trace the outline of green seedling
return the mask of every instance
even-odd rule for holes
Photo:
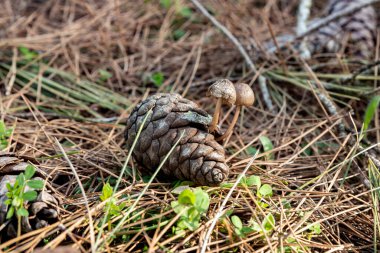
[[[268,137],[264,136],[260,136],[260,138],[259,139],[263,147],[265,153],[266,152],[273,150],[274,146],[272,142]],[[267,159],[272,160],[274,159],[274,157],[273,153],[266,155]]]
[[[268,213],[264,218],[260,226],[255,220],[251,219],[249,222],[249,226],[256,232],[258,232],[264,234],[271,233],[274,231],[275,227],[275,219],[272,213]]]
[[[246,226],[244,226],[241,220],[238,216],[234,215],[231,217],[231,221],[235,228],[234,227],[234,231],[239,237],[244,238],[249,234],[255,231],[252,227]]]
[[[108,71],[104,69],[100,69],[98,70],[99,76],[99,80],[103,82],[108,80],[109,79],[113,76],[112,73],[111,73]]]
[[[30,190],[26,191],[27,187],[33,189],[42,189],[44,186],[44,182],[41,180],[32,179],[36,171],[33,165],[28,165],[25,170],[25,174],[21,172],[16,178],[14,184],[8,183],[6,185],[8,192],[6,193],[7,199],[4,203],[8,206],[8,211],[5,219],[11,219],[15,214],[18,220],[18,235],[22,234],[21,233],[21,217],[28,217],[29,213],[25,207],[26,202],[35,200],[37,197],[37,192],[34,190]]]
[[[12,128],[7,128],[3,120],[0,120],[0,150],[3,150],[7,148],[9,144],[9,138],[12,134],[13,130]]]
[[[161,87],[164,81],[164,76],[162,72],[155,72],[157,73],[153,73],[150,77],[150,80],[155,86],[159,88],[160,87]]]
[[[106,218],[106,220],[108,224],[108,229],[111,230],[111,219],[116,216],[120,215],[126,204],[127,203],[122,203],[118,205],[116,204],[117,200],[115,197],[111,197],[113,196],[113,189],[108,182],[103,186],[102,190],[102,194],[100,196],[100,200],[103,201],[107,201],[105,207],[104,206],[105,213],[107,209],[108,210],[108,214]]]
[[[38,56],[38,53],[32,50],[31,50],[28,48],[22,46],[18,48],[19,50],[19,51],[25,60],[30,61],[34,59]]]
[[[173,6],[175,7],[176,14],[184,18],[188,18],[192,17],[193,13],[193,12],[190,8],[185,6],[178,0],[160,0],[160,3],[162,7],[168,10],[169,9]]]
[[[272,213],[269,213],[263,220],[261,223],[261,227],[257,222],[252,219],[249,222],[248,226],[244,226],[241,220],[238,216],[234,215],[231,217],[231,221],[235,228],[234,231],[239,237],[243,238],[253,232],[257,232],[263,234],[268,234],[273,232],[275,227],[275,219]]]
[[[177,201],[172,201],[171,205],[175,213],[180,214],[179,222],[178,220],[176,227],[173,228],[173,232],[176,234],[182,234],[188,230],[193,231],[197,229],[200,225],[201,217],[205,215],[209,207],[210,201],[208,194],[200,188],[196,188],[194,189],[184,189],[180,194]]]

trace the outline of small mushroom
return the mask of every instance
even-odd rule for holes
[[[232,131],[236,123],[241,110],[242,106],[249,106],[253,105],[255,99],[254,97],[254,93],[250,86],[248,84],[242,83],[237,83],[236,85],[235,83],[236,96],[236,100],[235,104],[237,107],[236,111],[233,118],[232,122],[229,126],[225,133],[216,140],[219,141],[224,139],[229,136],[229,135]]]
[[[226,104],[231,105],[235,104],[236,98],[236,93],[235,88],[232,82],[227,79],[222,79],[217,81],[209,87],[207,94],[209,96],[211,96],[217,98],[217,102],[212,120],[212,121],[209,127],[209,132],[213,132],[216,130],[219,118],[221,108],[222,104]]]

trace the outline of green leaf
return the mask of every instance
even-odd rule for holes
[[[196,200],[195,194],[190,190],[188,189],[184,189],[186,190],[182,191],[178,198],[179,205],[180,204],[184,205],[189,204],[194,205]]]
[[[190,18],[191,17],[193,13],[191,9],[188,7],[182,7],[179,12],[182,17]]]
[[[7,213],[6,218],[7,220],[13,217],[15,209],[14,206],[10,206],[10,207]]]
[[[183,213],[188,209],[188,207],[180,204],[179,205],[178,201],[172,201],[171,204],[171,206],[176,214]]]
[[[252,232],[256,231],[256,230],[250,227],[248,227],[244,226],[241,230],[242,233],[244,234],[248,234]]]
[[[251,220],[250,223],[250,228],[254,231],[259,232],[263,231],[262,230],[260,226],[259,223],[255,222],[257,221]]]
[[[183,37],[186,33],[185,31],[181,29],[178,29],[173,32],[173,37],[175,41],[176,39],[176,41]]]
[[[191,190],[190,186],[188,185],[181,185],[179,186],[178,186],[171,191],[171,192],[175,194],[179,194],[186,189],[190,189]]]
[[[366,110],[365,112],[363,124],[363,132],[367,131],[368,127],[374,116],[377,108],[379,107],[380,101],[380,97],[379,95],[373,97],[368,105]]]
[[[113,188],[109,185],[111,184],[107,183],[103,186],[102,191],[102,193],[100,197],[101,200],[104,201],[111,197],[113,193]]]
[[[319,223],[318,223],[314,225],[309,228],[309,230],[313,232],[313,234],[314,234],[318,235],[321,234],[321,228]]]
[[[15,183],[14,188],[17,188],[18,184],[20,186],[24,186],[25,182],[25,178],[24,173],[20,173],[16,178],[16,182]]]
[[[10,129],[6,129],[5,134],[6,137],[10,137],[12,134],[13,130],[11,127]]]
[[[250,186],[257,186],[258,190],[261,186],[261,180],[259,176],[253,176],[255,175],[248,177],[246,183],[247,181],[247,185]]]
[[[22,206],[21,208],[17,210],[17,215],[20,216],[28,217],[29,215],[28,211],[24,208]]]
[[[284,208],[286,209],[290,209],[291,207],[291,205],[289,201],[285,199],[282,199],[281,201]]]
[[[113,76],[112,73],[111,73],[108,71],[103,69],[99,69],[98,72],[100,76],[100,80],[103,81],[105,81],[109,79]]]
[[[269,138],[265,136],[260,136],[260,138],[259,138],[264,150],[264,152],[271,151],[269,150],[273,150],[273,144]],[[275,155],[271,154],[267,156],[269,160],[270,159],[273,159]]]
[[[13,188],[11,184],[8,182],[7,181],[6,186],[7,190],[10,192],[11,192]]]
[[[252,155],[256,154],[258,150],[256,148],[252,147],[248,147],[246,150],[246,152],[248,155]]]
[[[169,9],[170,8],[172,4],[172,0],[160,0],[160,2],[161,6],[165,8],[165,9]]]
[[[23,199],[28,201],[32,201],[36,199],[37,197],[37,192],[35,191],[29,191],[24,193],[23,194]]]
[[[259,193],[264,197],[268,196],[272,196],[273,195],[273,191],[271,186],[269,184],[265,184],[261,186],[259,190]]]
[[[6,128],[5,124],[3,120],[0,120],[0,136],[4,136],[6,132]]]
[[[268,232],[272,231],[275,227],[275,221],[274,217],[272,213],[269,213],[264,219],[262,225],[263,228]]]
[[[28,180],[32,178],[35,173],[36,170],[34,166],[30,164],[28,164],[25,170],[25,179]]]
[[[209,207],[210,201],[210,199],[207,193],[200,188],[196,188],[194,191],[195,199],[196,197],[195,205],[196,209],[200,212],[202,213],[206,213]]]
[[[150,79],[154,84],[157,87],[161,87],[164,81],[164,76],[162,72],[157,72],[153,74],[152,74],[150,78]]]
[[[234,215],[231,217],[231,221],[236,228],[240,230],[243,228],[243,225],[241,220],[238,216]]]
[[[219,186],[222,188],[228,188],[226,189],[233,188],[231,187],[235,184],[231,183],[223,183]]]
[[[20,52],[26,60],[32,60],[38,56],[38,52],[37,54],[36,52],[29,49],[25,47],[19,47],[19,50]]]
[[[17,196],[14,196],[13,200],[12,201],[12,206],[17,207],[22,206],[23,202],[24,201]]]
[[[44,182],[41,180],[31,180],[27,182],[27,185],[32,188],[35,189],[42,189],[44,186]]]

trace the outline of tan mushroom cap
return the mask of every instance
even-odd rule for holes
[[[236,96],[236,100],[235,104],[238,106],[252,106],[255,100],[254,93],[250,86],[248,84],[242,83],[237,83],[236,85],[235,83]]]
[[[232,82],[227,79],[220,79],[210,86],[207,93],[208,96],[212,96],[216,98],[222,98],[223,103],[231,105],[235,104],[236,98],[236,93],[235,88]]]

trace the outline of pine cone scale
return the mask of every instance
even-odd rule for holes
[[[207,133],[207,124],[211,121],[211,117],[194,103],[175,94],[158,94],[148,98],[135,107],[128,120],[125,134],[127,147],[130,149],[144,118],[149,110],[152,109],[152,113],[148,118],[135,148],[132,152],[133,156],[140,165],[149,170],[154,171],[159,165],[181,136],[182,137],[177,146],[167,160],[162,169],[163,174],[185,180],[191,180],[202,185],[212,185],[219,184],[227,177],[229,168],[225,163],[224,150],[215,140],[213,135]]]

